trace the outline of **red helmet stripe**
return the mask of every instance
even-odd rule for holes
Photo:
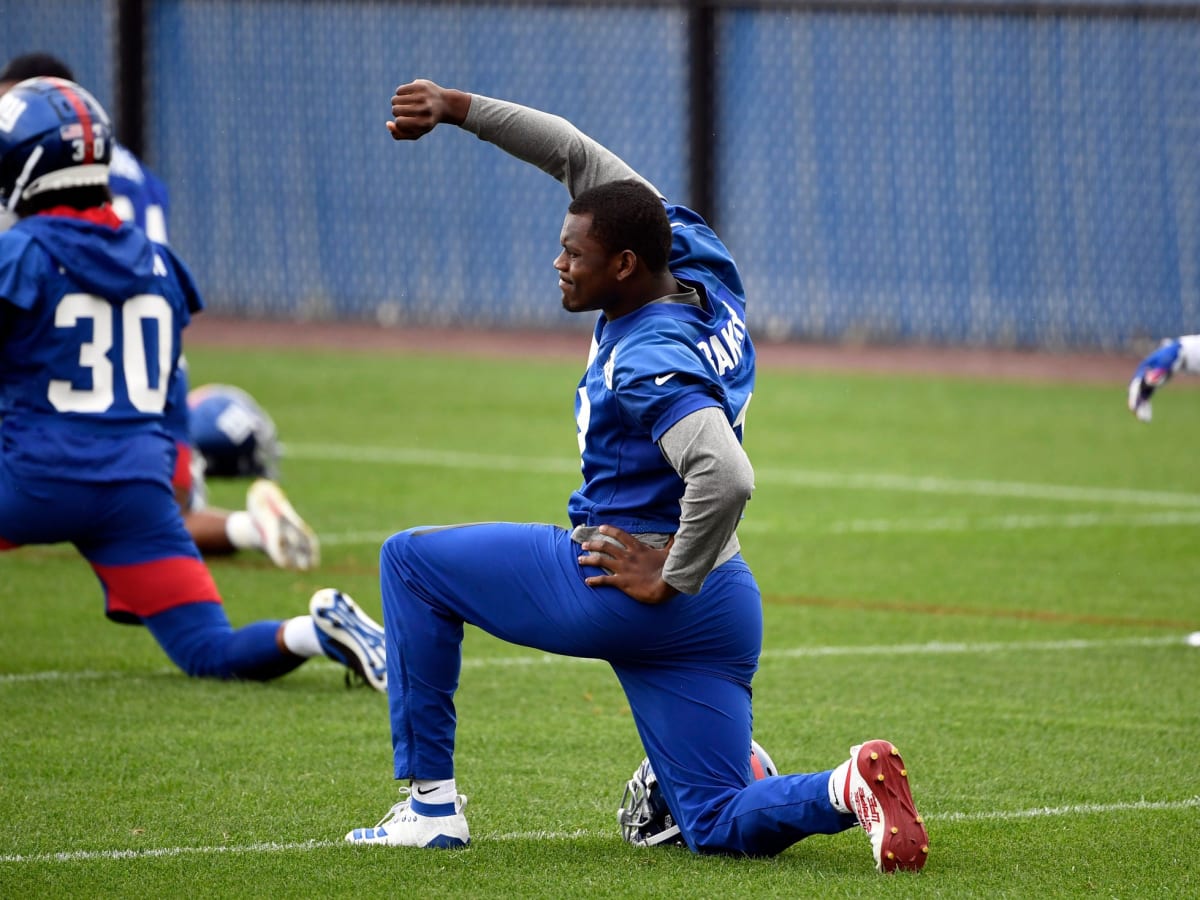
[[[73,107],[83,129],[84,155],[83,164],[90,164],[95,162],[95,156],[94,137],[91,116],[86,103],[69,85],[71,83],[55,78],[49,79]]]

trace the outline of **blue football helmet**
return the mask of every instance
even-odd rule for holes
[[[635,846],[686,846],[679,828],[667,806],[650,761],[646,757],[627,784],[617,815],[623,838]],[[751,776],[755,781],[780,774],[773,761],[761,745],[752,739],[750,753]]]
[[[280,452],[275,423],[248,393],[236,387],[220,384],[210,384],[195,388],[188,395],[189,419],[189,435],[191,442],[204,458],[206,476],[211,477],[254,477],[277,478]]]
[[[113,138],[111,122],[107,113],[89,92],[74,82],[61,78],[41,77],[21,81],[0,99],[0,198],[6,211],[16,211],[18,204],[43,193],[73,188],[107,185]]]

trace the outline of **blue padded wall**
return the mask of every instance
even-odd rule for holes
[[[157,0],[147,4],[146,159],[172,189],[172,241],[194,270],[213,310],[252,316],[365,319],[389,324],[456,323],[494,327],[587,327],[560,311],[553,269],[567,193],[547,177],[452,128],[414,143],[395,144],[384,129],[394,86],[419,76],[562,113],[616,151],[676,201],[690,201],[689,105],[711,109],[714,221],[742,265],[757,333],[778,338],[1047,348],[1121,348],[1200,328],[1200,4],[1174,0],[1179,12],[1070,2],[996,12],[993,4],[899,5],[891,8],[721,4],[715,15],[714,96],[690,98],[688,4],[317,2],[313,0]],[[4,55],[40,48],[60,53],[106,105],[114,98],[113,2],[0,2]]]

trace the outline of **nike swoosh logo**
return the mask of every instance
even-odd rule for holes
[[[423,796],[432,793],[438,789],[434,788],[425,789],[415,788],[415,793],[420,796]]]
[[[676,372],[672,372],[665,375],[655,377],[654,381],[657,386],[661,386],[663,385],[677,374]]]

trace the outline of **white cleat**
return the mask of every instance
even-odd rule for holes
[[[869,836],[877,869],[885,874],[900,870],[917,871],[925,865],[929,849],[929,839],[921,817],[916,810],[907,778],[908,773],[895,746],[885,740],[872,740],[851,748],[845,802]]]
[[[295,511],[278,485],[267,479],[256,479],[247,492],[247,510],[261,536],[264,550],[272,561],[281,568],[306,571],[316,567],[319,562],[319,540],[311,528]]]
[[[411,788],[400,788],[402,798],[375,827],[355,829],[346,834],[345,839],[348,843],[359,845],[375,845],[446,849],[459,849],[467,847],[470,842],[468,823],[462,811],[468,799],[460,793],[453,804],[453,813],[439,816],[423,814],[412,810]]]
[[[309,609],[321,647],[326,656],[343,665],[377,691],[387,693],[387,678],[385,639],[383,628],[363,612],[359,606],[346,594],[335,589],[327,588],[316,592],[310,600]]]

